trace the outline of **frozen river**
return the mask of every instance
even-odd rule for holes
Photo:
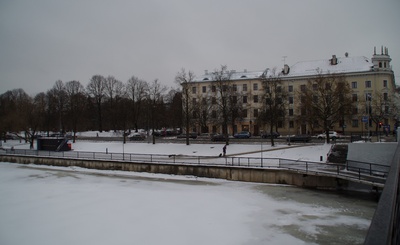
[[[177,245],[220,244],[362,244],[377,204],[374,200],[346,195],[302,189],[293,187],[196,178],[192,177],[89,170],[77,168],[61,168],[0,163],[0,244],[101,244],[172,244]]]

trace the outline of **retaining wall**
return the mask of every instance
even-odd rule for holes
[[[266,169],[229,166],[213,166],[195,165],[148,163],[141,163],[125,162],[76,159],[45,158],[30,156],[22,156],[0,155],[0,162],[10,162],[24,164],[49,165],[52,166],[61,166],[65,167],[74,166],[91,169],[108,170],[116,170],[140,172],[156,173],[178,175],[190,175],[200,177],[223,179],[236,181],[255,182],[261,183],[284,184],[310,188],[325,189],[335,189],[348,186],[348,181],[330,176],[306,174],[290,170],[280,169]]]

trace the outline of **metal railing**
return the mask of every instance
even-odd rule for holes
[[[130,162],[143,163],[197,165],[210,166],[227,166],[257,168],[267,168],[286,169],[304,173],[334,176],[349,179],[364,181],[371,183],[377,183],[383,185],[387,176],[389,169],[382,165],[358,162],[358,166],[347,167],[343,164],[327,164],[327,163],[275,158],[241,157],[226,157],[198,156],[154,154],[120,153],[100,152],[66,151],[57,152],[55,151],[41,151],[25,149],[7,149],[0,152],[1,155],[19,155],[39,157],[52,158],[77,159],[108,161]]]
[[[377,207],[370,225],[364,244],[368,245],[383,244],[400,244],[400,192],[400,184],[399,180],[400,172],[400,143],[397,148],[391,164],[390,172],[388,176]]]

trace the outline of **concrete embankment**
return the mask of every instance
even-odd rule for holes
[[[175,164],[145,163],[114,161],[106,161],[79,159],[44,158],[40,157],[23,156],[1,155],[0,161],[5,162],[10,162],[24,164],[33,164],[40,165],[61,166],[65,167],[76,166],[89,169],[110,170],[115,170],[140,172],[156,173],[178,175],[188,175],[200,177],[223,179],[237,181],[292,185],[302,187],[322,189],[332,189],[345,188],[349,184],[347,180],[339,179],[333,176],[317,175],[312,175],[285,169],[266,169],[230,166],[210,166],[183,164],[179,165]]]

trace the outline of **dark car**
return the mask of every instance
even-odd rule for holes
[[[288,143],[289,141],[292,142],[307,142],[311,141],[311,136],[309,135],[304,134],[300,135],[290,136],[287,138]]]
[[[189,133],[189,138],[196,139],[198,135],[196,132],[193,132]],[[181,133],[183,134],[177,135],[177,138],[186,138],[186,133]]]
[[[261,135],[261,138],[267,139],[265,138],[271,138],[271,134],[268,132],[269,133],[265,133]],[[273,138],[277,138],[281,136],[280,135],[278,132],[273,132],[272,135]]]
[[[145,139],[145,136],[139,133],[133,133],[131,137],[128,138],[132,141],[140,141]]]
[[[235,138],[241,139],[246,138],[250,138],[251,136],[249,132],[247,131],[242,131],[242,132],[235,134],[234,137]]]
[[[215,142],[218,141],[226,141],[225,135],[221,134],[216,134],[212,136],[211,139],[211,140]]]

